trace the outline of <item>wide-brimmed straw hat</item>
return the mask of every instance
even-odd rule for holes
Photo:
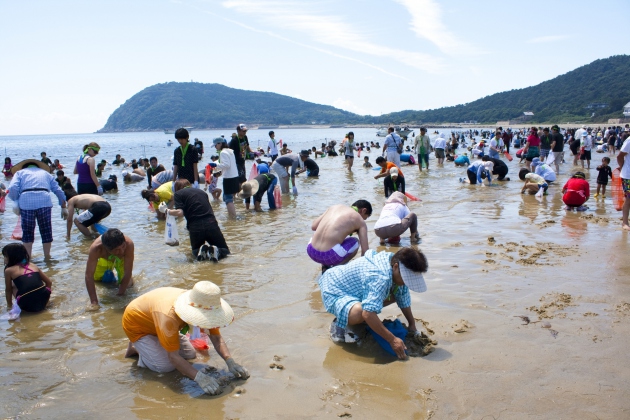
[[[226,327],[234,320],[234,314],[232,309],[228,303],[221,298],[220,288],[215,284],[209,281],[200,281],[195,284],[192,290],[182,293],[175,302],[174,309],[177,315],[185,322],[191,325],[208,329]]]
[[[12,175],[13,174],[14,174],[18,171],[29,165],[36,165],[37,167],[50,173],[51,172],[51,168],[45,163],[35,159],[27,159],[18,163],[11,168]]]
[[[253,179],[249,181],[242,184],[241,189],[241,191],[236,195],[241,199],[245,199],[250,197],[258,192],[259,188],[259,184],[257,180]]]

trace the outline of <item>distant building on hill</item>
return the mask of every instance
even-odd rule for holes
[[[521,124],[530,120],[534,117],[534,113],[529,111],[525,112],[522,112],[524,113],[520,116],[516,118],[505,121],[500,121],[495,125],[499,126]]]
[[[630,117],[630,102],[629,102],[624,106],[623,111],[623,113],[625,117]]]
[[[608,103],[588,103],[585,108],[588,109],[593,109],[604,108],[608,107]]]

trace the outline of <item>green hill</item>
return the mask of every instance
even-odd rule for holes
[[[183,83],[170,82],[156,85],[146,88],[129,99],[110,116],[106,124],[99,132],[146,131],[176,128],[182,126],[192,126],[198,129],[207,129],[219,127],[230,127],[242,122],[254,125],[281,125],[322,123],[329,124],[338,124],[364,121],[361,116],[329,106],[316,104],[286,96],[268,92],[250,91],[230,88],[219,84]]]
[[[513,119],[520,116],[523,112],[530,111],[534,113],[533,122],[560,122],[575,121],[604,122],[609,118],[620,118],[624,106],[630,99],[630,55],[620,55],[598,60],[550,80],[531,87],[493,94],[467,104],[422,111],[409,110],[382,115],[374,121],[383,124],[402,121],[411,122],[439,123],[450,122],[456,123],[473,120],[483,123],[495,123],[500,120]],[[595,104],[606,104],[605,107],[591,107]],[[596,115],[591,118],[592,112]]]
[[[254,125],[294,125],[318,123],[325,124],[348,124],[431,123],[457,123],[473,120],[483,124],[493,124],[498,121],[517,118],[527,111],[534,112],[533,123],[578,121],[589,122],[604,122],[609,118],[620,118],[623,106],[630,100],[630,55],[620,55],[598,60],[550,80],[531,87],[493,94],[467,104],[422,111],[407,110],[378,116],[361,116],[329,106],[321,105],[274,93],[234,89],[218,84],[186,83],[171,82],[148,87],[130,98],[111,115],[106,124],[99,132],[140,131],[171,129],[183,126],[190,126],[201,129],[232,127],[241,122]]]

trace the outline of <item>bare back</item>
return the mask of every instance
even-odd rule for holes
[[[313,222],[312,228],[315,232],[311,241],[311,245],[316,249],[322,251],[330,250],[334,246],[342,243],[347,236],[351,234],[359,231],[362,227],[367,229],[365,222],[361,216],[353,208],[343,205],[335,205],[327,209],[325,213]]]
[[[68,202],[68,207],[72,206],[72,208],[83,209],[83,210],[88,209],[96,202],[102,202],[107,201],[100,196],[93,194],[82,194],[72,197]]]

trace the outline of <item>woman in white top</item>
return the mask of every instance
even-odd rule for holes
[[[396,243],[400,241],[400,236],[409,228],[411,235],[411,243],[417,243],[420,237],[417,231],[417,218],[416,214],[410,211],[406,204],[406,199],[405,195],[398,191],[393,193],[386,201],[386,203],[382,210],[379,218],[375,225],[375,233],[380,239],[380,244],[384,245],[387,238],[389,242]]]
[[[234,203],[234,194],[238,193],[240,190],[239,176],[235,158],[234,151],[228,147],[228,144],[226,139],[222,137],[218,137],[212,140],[214,145],[219,154],[219,158],[217,162],[208,163],[211,167],[221,169],[223,176],[223,200],[226,204],[229,217],[236,218],[236,213]]]

